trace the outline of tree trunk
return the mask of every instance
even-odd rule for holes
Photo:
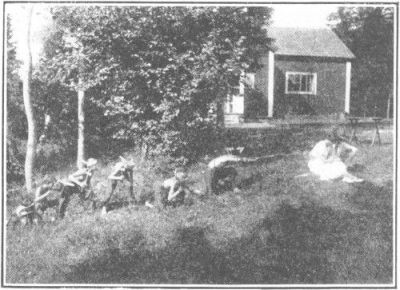
[[[363,115],[365,119],[367,115],[368,105],[367,95],[365,91],[364,93],[363,102]]]
[[[391,99],[391,94],[392,93],[388,94],[387,106],[386,117],[388,119],[390,119]]]
[[[146,160],[148,155],[149,146],[148,145],[145,141],[142,141],[141,148],[141,160],[142,162]]]
[[[23,97],[25,110],[27,119],[28,129],[28,135],[26,156],[25,163],[25,182],[28,192],[33,192],[33,170],[35,158],[36,144],[36,126],[34,112],[32,104],[31,93],[32,64],[32,59],[30,38],[31,34],[31,25],[33,6],[29,4],[28,11],[28,21],[26,29],[26,45],[27,51],[25,56],[23,74]]]
[[[82,161],[84,161],[84,121],[85,117],[84,112],[84,101],[85,93],[83,89],[82,90],[81,85],[80,85],[78,89],[78,130],[77,151],[77,166],[78,168],[82,168]]]
[[[224,117],[224,101],[220,99],[218,99],[217,102],[217,122],[218,126],[224,127],[225,126]]]

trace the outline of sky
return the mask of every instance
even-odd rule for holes
[[[318,4],[283,4],[281,5],[273,5],[274,12],[272,16],[272,23],[274,26],[287,27],[307,27],[311,28],[322,27],[326,27],[327,23],[328,23],[327,19],[330,14],[337,11],[338,5]]]
[[[284,27],[324,27],[327,23],[327,17],[333,12],[337,11],[337,6],[329,4],[293,4],[280,4],[270,5],[274,10],[272,17],[272,25]],[[34,9],[32,23],[32,55],[34,64],[38,61],[42,46],[42,40],[45,33],[45,27],[52,21],[48,9],[49,5],[36,3]],[[14,31],[14,37],[17,48],[17,57],[22,60],[22,56],[26,50],[26,46],[24,43],[24,28],[27,24],[27,10],[20,4],[6,4],[6,13],[10,13],[12,20],[12,27]]]

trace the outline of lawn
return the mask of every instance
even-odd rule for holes
[[[184,206],[166,209],[150,208],[140,205],[125,205],[104,215],[97,211],[87,210],[88,206],[74,199],[64,220],[52,222],[48,221],[36,226],[7,228],[6,283],[122,283],[126,284],[147,283],[166,284],[170,283],[195,284],[211,283],[217,284],[378,283],[391,283],[393,266],[392,230],[393,210],[393,149],[391,144],[385,144],[380,147],[361,146],[356,162],[361,165],[354,174],[367,180],[361,184],[346,184],[342,182],[322,182],[311,176],[296,177],[307,172],[306,160],[301,151],[307,147],[292,150],[295,154],[266,163],[239,168],[242,177],[257,177],[240,193],[228,192],[220,196],[190,197]],[[156,165],[144,166],[137,182],[142,194],[152,191],[163,175]],[[193,181],[193,187],[201,189],[201,171],[206,165],[200,162],[190,167],[190,177]],[[102,180],[109,170],[111,164],[102,164],[94,183]],[[126,199],[127,187],[122,187],[117,194],[116,201]],[[14,206],[11,198],[7,204]]]

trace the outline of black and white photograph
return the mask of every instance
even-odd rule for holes
[[[398,2],[280,2],[134,1],[2,1],[3,35],[2,162],[2,219],[1,288],[168,288],[397,289],[397,207],[396,188],[397,184]]]

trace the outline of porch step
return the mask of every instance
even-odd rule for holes
[[[225,125],[234,125],[243,123],[242,115],[238,114],[226,114],[225,113],[224,118]]]

